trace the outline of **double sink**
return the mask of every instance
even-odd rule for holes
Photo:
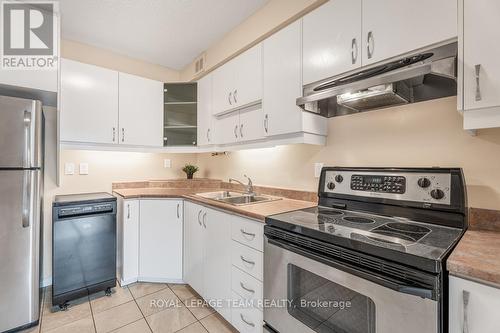
[[[218,191],[214,192],[198,193],[196,195],[204,198],[237,206],[241,206],[246,205],[266,202],[278,200],[282,198],[272,196],[264,195],[250,195],[243,193],[239,192],[225,191]]]

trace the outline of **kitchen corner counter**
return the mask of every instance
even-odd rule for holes
[[[470,214],[470,226],[450,256],[447,261],[447,268],[451,275],[452,275],[500,287],[500,211],[492,211],[472,208]],[[484,228],[485,224],[489,227]]]
[[[211,192],[229,189],[232,190],[243,190],[233,184],[228,184],[220,181],[206,180],[183,181],[172,180],[174,181],[166,181],[162,183],[158,181],[152,182],[120,183],[113,184],[113,193],[127,199],[154,198],[182,198],[211,207],[223,210],[264,222],[266,216],[317,206],[317,202],[309,199],[316,197],[314,193],[308,192],[262,187],[263,186],[255,187],[259,194],[264,194],[282,197],[281,199],[273,201],[256,203],[242,206],[237,206],[200,197],[194,194],[198,193]],[[303,198],[307,200],[297,199]]]

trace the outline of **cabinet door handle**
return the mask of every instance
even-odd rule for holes
[[[178,202],[176,212],[177,215],[177,218],[180,218],[180,212],[179,208],[180,210],[180,205]]]
[[[198,222],[200,226],[202,226],[201,219],[200,215],[201,215],[202,210],[199,210],[198,215]]]
[[[124,142],[125,135],[125,131],[123,127],[122,130],[122,140],[120,141]]]
[[[228,101],[231,106],[232,104],[231,98],[232,96],[232,92],[230,92],[228,96]]]
[[[355,38],[352,39],[351,50],[351,56],[352,64],[355,64],[357,61],[358,54],[358,50],[357,39]]]
[[[268,133],[268,114],[265,114],[264,121],[264,128],[266,133]]]
[[[243,128],[243,124],[241,124],[240,127],[240,137],[243,138],[243,134],[242,130]]]
[[[234,129],[234,132],[235,138],[238,138],[237,129],[238,129],[238,125],[236,125]]]
[[[253,261],[251,261],[245,258],[241,255],[240,254],[240,259],[244,262],[250,265],[255,265],[255,262]]]
[[[127,219],[130,219],[130,204],[127,204]]]
[[[116,138],[116,129],[114,126],[112,129],[112,142],[115,142]]]
[[[203,225],[206,229],[206,217],[207,213],[205,212],[203,215],[202,219],[203,223]]]
[[[251,233],[247,232],[243,229],[240,229],[240,232],[245,236],[249,236],[253,238],[251,239],[255,238],[256,234],[255,233]]]
[[[463,290],[463,328],[462,333],[469,333],[468,322],[468,305],[470,296],[470,292],[465,290]]]
[[[248,321],[244,318],[243,314],[240,313],[240,317],[243,322],[248,325],[252,327],[255,327],[255,324]]]
[[[480,76],[481,64],[476,64],[475,67],[475,72],[476,88],[475,97],[475,101],[479,101],[482,99],[480,87]]]
[[[240,284],[241,288],[248,292],[253,293],[251,294],[255,293],[255,290],[248,288],[242,283],[244,282],[240,282]]]
[[[210,142],[210,138],[209,133],[210,133],[210,129],[207,129],[206,138],[207,136],[207,141]]]
[[[367,37],[367,53],[368,59],[371,59],[373,57],[374,49],[374,41],[373,32],[371,31],[369,31]]]
[[[239,103],[237,101],[237,89],[235,89],[233,95],[233,99],[235,104]]]

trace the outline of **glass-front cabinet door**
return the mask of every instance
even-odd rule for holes
[[[196,146],[197,142],[197,83],[166,83],[164,87],[164,146],[172,147],[173,146]]]

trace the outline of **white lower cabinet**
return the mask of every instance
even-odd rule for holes
[[[182,276],[183,238],[183,201],[175,199],[141,199],[129,200],[118,197],[117,236],[117,275],[122,286],[138,281],[155,282],[167,282],[178,283],[183,282]]]
[[[463,332],[472,333],[495,333],[499,332],[500,324],[500,318],[499,314],[500,304],[500,289],[452,276],[449,276],[449,333],[459,333]]]

